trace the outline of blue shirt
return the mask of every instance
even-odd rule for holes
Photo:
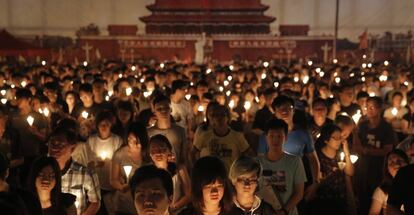
[[[315,151],[314,145],[310,132],[306,130],[300,129],[299,129],[291,131],[292,132],[288,133],[287,140],[283,147],[284,152],[288,153],[289,154],[298,156],[302,157],[305,153],[311,153]],[[258,154],[263,154],[267,152],[268,150],[268,143],[267,145],[266,135],[262,134],[259,138],[259,143],[258,148],[257,150]]]

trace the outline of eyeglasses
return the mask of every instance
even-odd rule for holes
[[[253,179],[243,178],[237,178],[237,183],[239,183],[245,185],[253,185],[258,183],[258,179],[257,178]]]

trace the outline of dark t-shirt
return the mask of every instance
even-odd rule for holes
[[[390,144],[394,146],[398,143],[397,137],[391,125],[383,119],[381,119],[381,121],[378,126],[374,128],[370,128],[368,120],[366,120],[360,123],[358,127],[358,134],[360,138],[362,146],[366,147],[383,149],[385,145],[386,145]]]
[[[85,111],[88,113],[88,118],[92,117],[96,117],[99,112],[103,110],[101,106],[95,103],[92,103],[94,104],[90,107],[84,107],[84,105],[83,104],[79,104],[74,108],[73,113],[73,114],[76,119],[80,116],[81,116],[82,112]]]
[[[320,134],[322,128],[327,125],[332,124],[333,124],[333,120],[332,120],[328,118],[327,117],[323,125],[322,126],[318,126],[315,122],[313,117],[311,117],[310,120],[311,124],[310,122],[310,128],[312,137],[314,141],[315,142],[317,138],[318,134]]]
[[[346,196],[345,176],[343,171],[340,170],[338,164],[339,159],[337,158],[332,159],[328,157],[320,150],[317,151],[318,157],[320,162],[321,172],[324,178],[321,183],[317,193],[318,198],[323,199],[340,199],[344,200]]]
[[[341,104],[341,108],[340,112],[344,112],[348,114],[350,116],[351,116],[357,113],[358,110],[360,110],[360,106],[358,104],[352,103],[351,105],[347,106],[342,106]]]
[[[404,209],[406,214],[414,214],[414,164],[401,168],[398,172],[393,181],[393,185],[391,187],[388,198],[388,204],[395,206],[396,208],[400,208],[401,205],[404,205]]]

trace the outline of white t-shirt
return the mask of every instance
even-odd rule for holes
[[[187,129],[189,125],[187,124],[188,120],[193,118],[194,117],[192,112],[191,107],[189,102],[185,100],[180,101],[182,102],[177,103],[171,102],[171,107],[172,111],[171,115],[172,115],[177,125],[178,125],[184,128],[185,129]]]
[[[280,207],[286,204],[293,194],[294,190],[296,184],[305,183],[307,179],[302,161],[300,157],[284,153],[283,157],[277,161],[271,161],[267,159],[266,154],[258,157],[263,169],[263,175],[260,181],[260,187],[259,196],[272,205],[272,207],[276,210],[280,209]],[[290,210],[289,215],[297,215],[298,213],[296,206],[294,209]]]
[[[384,213],[386,212],[387,206],[388,194],[384,193],[384,191],[379,187],[377,187],[374,192],[372,198],[372,199],[377,201],[381,203],[382,207],[383,214]],[[400,209],[403,211],[404,211],[404,209],[403,204]]]
[[[121,147],[122,143],[122,139],[117,135],[113,134],[108,138],[104,140],[100,138],[97,134],[94,134],[89,137],[87,141],[87,145],[88,145],[92,154],[88,157],[91,159],[88,163],[92,161],[102,161],[102,155],[105,155],[105,164],[103,167],[99,167],[95,168],[97,174],[100,182],[101,188],[105,190],[111,190],[113,189],[111,185],[109,180],[110,172],[110,166],[113,155],[117,149]]]
[[[243,135],[243,133],[237,132],[231,129],[227,135],[222,137],[215,134],[213,129],[206,130],[208,131],[203,132],[194,139],[194,147],[200,151],[200,157],[208,156],[211,155],[219,157],[225,164],[226,168],[229,169],[234,160],[236,160],[244,152],[250,147]]]

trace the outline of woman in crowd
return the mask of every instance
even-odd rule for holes
[[[166,137],[160,134],[150,137],[149,146],[149,153],[153,164],[158,168],[166,170],[171,174],[173,181],[174,189],[174,193],[171,206],[170,207],[170,214],[176,214],[185,206],[190,202],[190,191],[191,187],[190,182],[190,178],[186,168],[184,165],[177,166],[175,162],[170,162],[169,159],[172,153],[172,146]]]
[[[388,193],[392,184],[392,181],[399,169],[409,164],[408,156],[402,150],[396,149],[387,154],[385,157],[384,164],[385,164],[383,170],[384,170],[384,174],[382,182],[380,186],[376,188],[372,197],[372,201],[370,210],[368,215],[377,215],[384,214],[386,210],[387,206]]]
[[[219,158],[208,156],[199,159],[194,165],[192,171],[191,180],[192,204],[178,214],[183,215],[226,215],[231,207],[231,188],[227,177],[227,173],[224,164]]]
[[[314,214],[347,214],[347,189],[345,181],[345,177],[351,177],[354,173],[354,169],[350,157],[350,152],[348,142],[342,138],[341,129],[337,126],[333,124],[330,124],[321,129],[321,135],[317,140],[316,144],[322,147],[317,151],[321,167],[322,178],[316,190],[314,199],[312,200],[311,207]]]
[[[137,214],[129,191],[128,181],[134,171],[141,166],[146,162],[146,158],[148,143],[148,136],[146,128],[142,124],[135,122],[128,128],[128,139],[126,140],[127,144],[118,149],[114,154],[111,164],[111,169],[110,182],[113,188],[117,190],[114,198],[114,202],[116,214],[121,215],[126,215],[128,214],[133,215]],[[129,176],[125,171],[124,167],[127,169],[131,167]]]
[[[61,192],[61,172],[59,166],[57,162],[54,158],[50,157],[45,157],[43,156],[34,161],[32,168],[29,175],[28,182],[28,189],[34,193],[38,198],[41,204],[43,215],[75,215],[76,211],[75,204],[76,196],[69,194]]]
[[[260,179],[262,172],[261,166],[259,162],[253,158],[245,156],[242,156],[233,162],[229,172],[229,178],[234,188],[233,206],[228,214],[233,215],[242,215],[246,214],[265,215],[271,215],[276,214],[271,205],[262,200],[255,194],[258,188],[258,183]]]

